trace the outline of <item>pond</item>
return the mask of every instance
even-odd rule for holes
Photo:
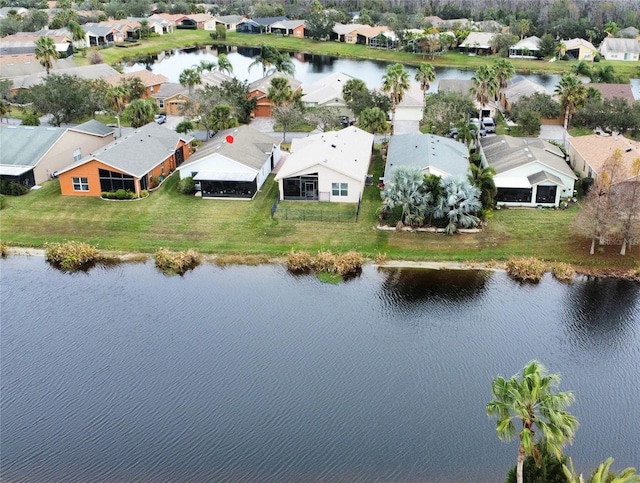
[[[518,284],[500,272],[365,268],[360,277],[337,285],[323,284],[311,275],[293,276],[280,265],[218,267],[207,264],[178,278],[161,275],[151,263],[127,264],[70,275],[51,268],[40,257],[11,257],[0,262],[2,436],[0,446],[3,481],[127,481],[332,482],[409,481],[494,483],[503,480],[506,470],[516,462],[517,443],[501,443],[485,410],[494,376],[515,374],[534,357],[563,376],[561,389],[575,391],[576,403],[570,408],[580,421],[574,445],[566,448],[580,471],[588,472],[610,455],[615,458],[615,470],[640,462],[640,285],[620,280],[583,279],[564,285],[547,276],[538,284]]]

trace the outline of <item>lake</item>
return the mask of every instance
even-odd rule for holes
[[[13,257],[0,261],[1,358],[1,469],[3,481],[52,481],[405,482],[409,481],[495,483],[516,463],[517,442],[501,443],[485,410],[494,376],[516,374],[530,359],[541,359],[552,372],[562,373],[561,389],[575,391],[576,403],[569,409],[580,421],[574,444],[566,449],[579,470],[586,473],[612,455],[615,470],[640,463],[640,284],[614,279],[582,279],[562,285],[548,275],[538,284],[519,284],[501,272],[400,269],[365,267],[360,277],[338,285],[324,284],[311,275],[295,276],[279,265],[218,267],[206,264],[178,278],[161,275],[150,262],[94,269],[87,273],[65,274],[49,267],[41,257]]]

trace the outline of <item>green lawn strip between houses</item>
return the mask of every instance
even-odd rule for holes
[[[575,239],[568,228],[578,209],[575,205],[567,210],[499,210],[493,213],[485,230],[480,234],[450,235],[376,230],[377,211],[380,205],[379,187],[366,186],[358,222],[325,222],[284,220],[277,212],[273,220],[270,211],[278,190],[272,174],[254,200],[248,201],[203,199],[179,194],[176,188],[178,177],[173,175],[147,199],[132,201],[109,201],[88,197],[61,196],[58,180],[46,182],[41,188],[21,197],[8,197],[8,206],[0,212],[0,240],[12,246],[41,247],[47,242],[82,241],[108,251],[149,253],[160,247],[176,250],[195,249],[205,254],[282,256],[292,250],[303,250],[313,253],[323,249],[338,252],[355,250],[372,259],[384,253],[388,260],[481,262],[504,261],[513,256],[533,256],[549,261],[563,261],[588,270],[631,269],[640,265],[640,249],[634,246],[626,257],[618,256],[618,247],[604,247],[604,253],[588,256],[588,240]],[[382,164],[378,157],[372,168],[375,180],[381,174]],[[318,202],[299,202],[301,207],[317,210]]]
[[[362,45],[357,45],[334,41],[318,41],[267,34],[242,34],[228,31],[226,40],[213,41],[206,30],[177,30],[172,33],[145,39],[140,46],[127,48],[111,47],[99,50],[105,63],[116,65],[123,61],[131,60],[171,49],[196,46],[217,45],[255,47],[265,44],[271,45],[282,51],[299,52],[332,56],[356,58],[417,65],[426,61],[437,67],[450,67],[469,70],[475,70],[482,65],[493,62],[500,56],[470,56],[456,51],[432,58],[428,56],[400,51],[372,48]],[[561,74],[569,72],[571,65],[578,61],[564,61],[550,62],[542,60],[510,59],[518,73],[556,73]],[[602,61],[593,66],[613,65],[616,74],[627,79],[638,76],[638,62],[612,61]],[[82,65],[88,64],[88,57],[75,55],[76,62]]]

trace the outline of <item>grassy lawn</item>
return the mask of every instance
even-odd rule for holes
[[[202,253],[279,256],[284,255],[293,249],[314,252],[325,249],[341,252],[356,250],[371,258],[383,253],[390,260],[484,262],[505,260],[512,256],[534,256],[550,261],[563,261],[588,269],[629,269],[640,265],[640,248],[634,246],[626,257],[619,257],[617,247],[604,247],[604,253],[588,255],[589,241],[574,239],[568,228],[578,209],[575,205],[566,210],[499,210],[493,213],[485,230],[478,234],[446,236],[442,234],[384,231],[376,229],[377,211],[380,205],[380,192],[375,182],[382,173],[382,163],[379,157],[370,170],[374,176],[374,186],[366,186],[358,222],[332,222],[284,220],[280,215],[286,207],[335,210],[353,210],[355,205],[326,206],[316,202],[280,203],[275,219],[271,219],[270,210],[278,191],[272,175],[253,201],[209,200],[179,194],[176,189],[177,176],[170,176],[161,187],[146,199],[135,201],[107,201],[93,198],[61,196],[58,180],[46,182],[42,188],[21,197],[8,197],[8,207],[0,211],[0,237],[3,242],[16,246],[40,247],[49,242],[59,242],[71,239],[96,245],[100,248],[120,252],[151,252],[160,247],[179,249],[195,248]]]
[[[99,50],[105,63],[113,65],[129,60],[176,48],[209,45],[226,45],[256,47],[262,44],[269,44],[283,51],[300,52],[323,55],[367,59],[416,65],[426,61],[437,67],[453,67],[461,69],[474,70],[488,62],[493,62],[499,56],[474,56],[453,52],[431,58],[424,55],[392,50],[376,49],[361,45],[355,45],[334,41],[319,41],[266,34],[254,35],[229,32],[226,39],[213,41],[206,30],[177,30],[172,33],[144,40],[141,45],[127,48],[113,47]],[[511,59],[517,71],[523,73],[567,73],[574,61],[565,61],[551,62],[539,60]],[[602,60],[597,66],[613,65],[616,74],[628,78],[639,76],[637,62],[607,61]],[[88,57],[74,56],[78,64],[84,65],[88,64]]]

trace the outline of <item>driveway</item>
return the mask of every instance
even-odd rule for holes
[[[571,137],[565,130],[563,126],[559,125],[541,125],[539,137],[541,139],[549,141],[553,141],[561,143],[567,148],[567,139]]]
[[[400,121],[396,120],[394,123],[394,135],[398,134],[419,133],[419,121]]]

